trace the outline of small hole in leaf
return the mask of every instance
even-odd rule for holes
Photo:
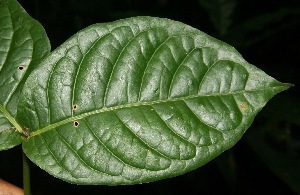
[[[75,103],[72,107],[73,110],[77,110],[78,109],[78,105],[76,104]]]
[[[25,70],[24,69],[24,67],[23,66],[19,66],[17,67],[19,71]]]
[[[79,126],[79,122],[78,121],[74,121],[74,127],[78,127]]]

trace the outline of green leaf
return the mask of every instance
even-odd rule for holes
[[[273,95],[290,87],[290,85],[280,83],[246,62],[236,50],[228,45],[211,37],[196,29],[172,20],[147,17],[137,17],[104,24],[97,24],[89,27],[76,34],[49,55],[27,80],[19,103],[17,119],[22,125],[30,128],[30,135],[23,145],[24,152],[36,164],[54,176],[72,183],[85,184],[103,184],[112,185],[148,182],[179,175],[197,168],[209,161],[234,145],[253,121],[254,117]]]
[[[22,132],[22,127],[18,125],[14,118],[16,114],[18,101],[21,91],[26,80],[31,72],[50,51],[50,46],[49,41],[43,28],[40,24],[29,16],[17,1],[13,0],[0,0],[0,150],[5,150],[13,147],[21,143],[23,139],[22,138],[20,132]]]

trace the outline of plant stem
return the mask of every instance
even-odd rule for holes
[[[23,183],[24,195],[29,195],[31,194],[30,185],[30,173],[29,160],[25,154],[26,153],[22,152],[23,166]]]

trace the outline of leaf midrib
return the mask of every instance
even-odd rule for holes
[[[162,103],[181,101],[187,100],[195,98],[204,97],[221,96],[225,96],[239,94],[243,93],[256,92],[270,90],[278,90],[283,89],[281,90],[288,88],[289,86],[290,85],[284,83],[280,85],[272,87],[264,88],[249,90],[242,90],[233,92],[225,93],[200,94],[188,96],[180,97],[176,98],[159,100],[140,102],[126,104],[110,107],[105,107],[105,106],[100,109],[88,112],[75,116],[60,121],[47,126],[41,129],[39,129],[31,133],[28,137],[28,139],[48,131],[55,128],[73,121],[79,120],[86,117],[96,114],[112,111],[125,108],[128,108],[140,106],[147,106]],[[1,108],[1,104],[0,107],[1,112]],[[16,123],[15,119],[14,122]],[[19,132],[22,132],[22,128],[21,131]]]

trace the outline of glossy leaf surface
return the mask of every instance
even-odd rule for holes
[[[72,183],[87,184],[103,184],[112,185],[148,182],[179,175],[192,170],[206,163],[234,145],[250,125],[258,112],[272,96],[281,91],[287,89],[289,85],[280,83],[245,61],[236,50],[224,43],[212,38],[198,30],[181,23],[165,19],[146,17],[138,17],[105,24],[93,25],[76,34],[49,55],[33,73],[26,82],[18,108],[17,120],[22,125],[29,128],[31,133],[23,145],[23,150],[33,162],[54,176]]]
[[[40,24],[29,16],[21,6],[21,5],[14,0],[0,0],[0,150],[3,150],[11,148],[21,143],[22,140],[20,132],[24,129],[18,125],[14,118],[17,111],[17,105],[20,94],[24,84],[30,73],[50,51],[50,46],[49,41],[43,28]]]

